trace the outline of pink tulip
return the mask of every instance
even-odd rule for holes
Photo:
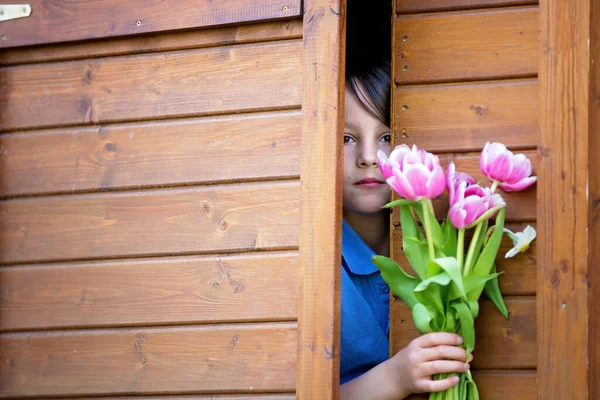
[[[519,154],[515,155],[507,149],[505,145],[501,143],[491,143],[487,142],[481,154],[480,161],[481,172],[487,177],[499,183],[499,187],[505,191],[522,191],[536,182],[537,177],[531,177],[532,169],[530,160],[523,154]]]
[[[407,145],[401,145],[396,147],[388,158],[382,150],[378,151],[377,156],[381,171],[387,182],[399,195],[406,199],[418,201],[425,198],[430,199],[437,197],[442,194],[445,188],[445,179],[444,172],[439,162],[439,158],[431,153],[419,149],[414,144],[411,150]]]
[[[456,198],[455,194],[461,182],[467,182],[467,186],[475,184],[475,180],[469,175],[465,173],[455,171],[455,166],[454,162],[450,162],[447,169],[447,178],[446,187],[449,193],[449,201],[451,207],[456,202]]]
[[[505,206],[505,202],[499,194],[492,194],[491,189],[482,187],[478,185],[468,185],[468,181],[464,181],[459,184],[455,196],[455,203],[451,207],[449,213],[449,217],[453,225],[458,229],[463,229],[470,226],[475,223],[482,217],[487,220],[494,215],[496,211]]]

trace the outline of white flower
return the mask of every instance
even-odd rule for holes
[[[529,248],[530,244],[536,237],[536,232],[534,228],[528,225],[523,232],[518,232],[514,233],[509,230],[505,228],[504,231],[513,241],[514,247],[506,253],[505,258],[510,258],[520,253],[525,252]]]

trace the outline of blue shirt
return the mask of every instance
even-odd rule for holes
[[[342,230],[341,316],[340,384],[345,383],[361,375],[389,358],[389,287],[381,276],[377,267],[372,263],[371,258],[375,253],[344,220]]]

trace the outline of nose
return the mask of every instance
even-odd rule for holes
[[[376,154],[379,147],[374,144],[366,142],[362,142],[360,148],[360,153],[357,159],[358,166],[362,168],[370,168],[378,166],[378,162]]]

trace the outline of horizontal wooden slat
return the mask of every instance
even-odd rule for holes
[[[0,393],[1,397],[20,396],[116,395],[121,394],[199,393],[231,391],[293,391],[295,386],[295,371],[297,344],[297,331],[295,323],[258,325],[253,324],[125,330],[8,334],[0,335],[3,367],[0,371]]]
[[[529,6],[494,10],[454,12],[428,15],[402,16],[396,19],[394,58],[396,56],[395,81],[400,85],[408,83],[482,79],[530,76],[537,73],[538,53],[538,6]]]
[[[30,17],[3,22],[0,33],[6,37],[0,43],[0,48],[73,41],[184,29],[197,28],[218,25],[297,16],[301,15],[301,0],[222,0],[216,3],[209,0],[199,1],[195,0],[179,1],[169,0],[146,2],[142,8],[134,2],[124,3],[118,0],[89,0],[82,4],[65,0],[46,1],[42,0],[29,0],[32,10]],[[10,1],[1,1],[7,4],[15,4]]]
[[[299,180],[289,182],[245,184],[184,189],[147,191],[134,193],[102,194],[9,200],[0,202],[0,263],[30,262],[75,259],[83,259],[185,253],[261,250],[296,247],[298,243],[299,219]]]
[[[224,395],[218,394],[204,395],[162,396],[153,396],[109,397],[76,398],[73,400],[154,400],[158,399],[173,400],[188,400],[192,399],[197,400],[270,400],[295,400],[296,398],[295,394],[275,394],[261,393],[259,394],[235,395]]]
[[[507,204],[506,217],[508,221],[534,221],[536,218],[536,183],[532,187],[520,192],[504,192],[498,189],[496,193],[500,193]],[[476,154],[464,154],[440,155],[440,161],[445,171],[449,162],[454,160],[457,171],[467,173],[473,177],[476,181],[487,186],[491,186],[483,175],[480,170],[480,153]],[[449,207],[447,190],[441,197],[433,200],[436,215],[440,220],[446,217]],[[533,167],[533,175],[536,175],[538,160],[536,153],[532,151],[524,151],[523,153],[530,159]],[[392,220],[394,224],[399,224],[399,211],[394,211],[392,215]],[[393,198],[397,199],[398,195],[393,191]],[[407,141],[406,144],[412,145],[411,141]]]
[[[297,273],[298,266],[297,253],[284,252],[234,256],[174,258],[145,261],[126,261],[70,265],[48,265],[40,267],[0,268],[0,280],[2,287],[0,294],[0,330],[44,329],[49,328],[117,326],[121,325],[210,323],[233,321],[265,321],[290,320],[297,317],[298,278]]]
[[[488,400],[505,400],[509,399],[528,400],[537,400],[536,372],[530,370],[520,371],[494,370],[490,371],[480,370],[474,370],[473,377],[476,382],[481,399]],[[428,400],[428,394],[408,396],[407,400]]]
[[[475,151],[481,150],[487,141],[495,141],[500,140],[510,148],[531,148],[537,146],[538,88],[536,79],[491,82],[398,87],[394,93],[394,125],[395,143],[410,142],[434,152]]]
[[[26,194],[73,192],[89,190],[197,183],[210,183],[246,179],[280,178],[300,175],[301,111],[184,120],[171,120],[159,122],[83,128],[75,128],[7,135],[0,135],[0,196],[16,196]]]
[[[396,0],[396,4],[395,9],[397,14],[416,13],[423,12],[442,11],[464,9],[481,8],[507,6],[514,6],[532,4],[538,3],[534,0],[430,0],[426,1],[418,0]]]
[[[296,19],[245,25],[236,25],[209,29],[178,32],[157,33],[151,36],[141,36],[117,38],[108,40],[97,40],[64,44],[60,44],[0,50],[0,65],[9,65],[27,63],[55,61],[142,53],[188,49],[278,40],[298,38],[302,38],[302,19]]]
[[[87,124],[94,123],[198,115],[279,108],[299,107],[301,103],[301,70],[302,42],[298,40],[287,41],[118,57],[9,67],[0,68],[0,108],[2,115],[0,130]]]
[[[535,295],[536,291],[536,240],[532,243],[530,248],[524,253],[519,254],[511,258],[505,258],[505,254],[513,247],[512,241],[505,235],[503,238],[496,261],[498,271],[503,273],[499,278],[500,288],[503,294],[508,296],[523,295]],[[402,236],[401,229],[397,228],[392,234],[393,259],[397,262],[407,271],[415,275],[402,249]],[[514,232],[522,231],[527,224],[508,224],[506,227]],[[536,227],[536,223],[530,223],[531,226]]]
[[[536,365],[536,304],[535,297],[529,297],[519,298],[509,297],[504,300],[510,313],[510,320],[505,320],[490,300],[480,300],[480,312],[476,322],[476,343],[474,353],[474,358],[471,364],[474,369],[534,369]],[[391,307],[392,329],[392,350],[394,354],[420,335],[413,322],[411,312],[407,305],[401,300],[396,300]]]

